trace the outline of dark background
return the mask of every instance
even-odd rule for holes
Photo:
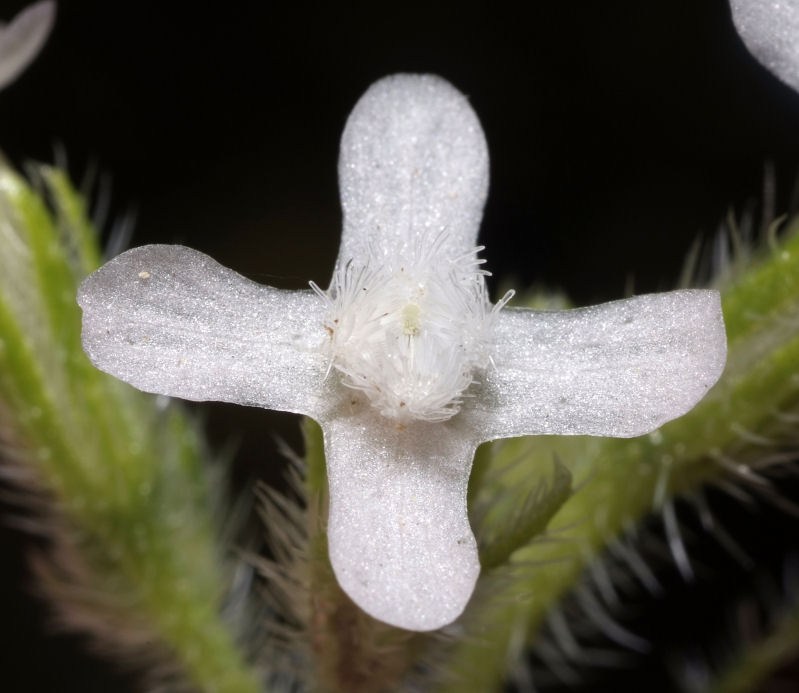
[[[495,3],[359,4],[193,3],[156,1],[63,0],[50,44],[28,72],[0,95],[0,149],[19,166],[29,158],[52,162],[56,151],[65,152],[72,175],[80,182],[93,170],[110,194],[105,236],[115,220],[133,211],[137,220],[131,244],[178,242],[195,247],[253,279],[285,288],[306,287],[309,278],[326,287],[335,258],[340,224],[336,178],[337,141],[349,110],[370,82],[396,71],[438,72],[468,95],[486,130],[492,161],[492,184],[481,237],[490,270],[522,287],[534,282],[564,289],[578,305],[620,297],[632,283],[637,293],[672,288],[693,239],[711,236],[729,211],[760,214],[765,168],[774,172],[774,208],[778,214],[791,206],[799,159],[799,98],[753,61],[735,35],[724,0],[579,1],[529,4],[523,16]],[[3,618],[0,652],[10,657],[6,672],[26,677],[18,690],[108,690],[96,661],[76,666],[76,642],[62,637],[40,641],[42,615],[30,601],[8,590],[0,599]],[[234,476],[239,485],[280,470],[273,439],[276,432],[299,447],[295,417],[223,405],[201,406],[216,446],[233,440],[240,446]],[[24,582],[20,556],[9,553],[7,578]],[[0,0],[0,17],[9,18],[26,3]],[[16,547],[12,533],[0,534]]]

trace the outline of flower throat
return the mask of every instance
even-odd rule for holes
[[[312,284],[313,289],[329,303],[325,327],[331,338],[327,344],[332,367],[341,373],[343,384],[365,394],[371,405],[384,416],[403,425],[414,420],[443,421],[458,413],[465,393],[481,370],[488,366],[492,323],[497,312],[513,296],[511,291],[495,307],[489,302],[484,279],[489,273],[480,267],[484,261],[477,257],[480,246],[454,259],[443,253],[447,232],[442,232],[432,244],[420,238],[407,257],[386,261],[371,249],[365,262],[351,260],[338,268],[327,293]]]

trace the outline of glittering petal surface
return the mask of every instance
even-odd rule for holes
[[[48,0],[36,3],[24,9],[6,26],[0,26],[0,90],[12,83],[37,56],[44,44],[52,28],[56,11],[56,3]]]
[[[795,90],[799,91],[799,2],[795,0],[730,0],[734,24],[748,50],[756,57],[758,61]]]
[[[448,249],[453,258],[471,249],[475,243],[488,185],[488,152],[481,126],[466,97],[441,78],[431,75],[398,74],[382,79],[371,86],[357,104],[349,117],[342,138],[339,163],[339,178],[344,216],[344,226],[339,256],[339,266],[351,259],[360,262],[376,254],[409,256],[421,237],[430,240],[446,228]]]
[[[308,414],[320,422],[324,434],[330,501],[327,531],[331,564],[342,589],[369,615],[403,629],[426,631],[446,626],[463,613],[480,571],[476,543],[467,518],[466,491],[476,444],[495,438],[533,434],[641,435],[690,410],[719,378],[726,358],[726,340],[718,292],[697,290],[648,295],[588,308],[557,312],[490,308],[474,246],[487,190],[488,156],[482,129],[466,98],[440,77],[399,74],[373,84],[351,113],[342,138],[339,172],[345,227],[331,291],[280,291],[251,282],[199,252],[179,246],[146,246],[123,253],[86,279],[79,290],[85,350],[95,365],[143,390],[197,400],[220,400]]]
[[[323,411],[319,398],[330,397],[323,386],[327,363],[318,346],[326,337],[322,324],[323,302],[310,291],[283,291],[257,284],[224,267],[203,253],[180,246],[150,245],[124,252],[87,278],[79,289],[78,300],[83,310],[83,346],[95,366],[145,391],[196,400],[217,400],[316,415]]]
[[[484,439],[532,434],[584,434],[623,437],[642,435],[689,411],[718,379],[726,361],[726,340],[718,291],[685,290],[637,297],[580,309],[551,312],[507,308],[500,313],[496,328],[495,367],[485,371],[477,398],[467,400],[462,415],[471,420]]]
[[[323,423],[330,493],[328,532],[330,558],[339,583],[352,600],[372,616],[393,625],[412,630],[432,630],[448,624],[460,615],[472,592],[480,568],[475,543],[466,515],[466,489],[475,447],[469,436],[454,423],[415,423],[402,430],[366,408],[359,413]]]

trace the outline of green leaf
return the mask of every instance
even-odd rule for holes
[[[506,467],[495,463],[489,479],[483,478],[478,491],[472,498],[470,519],[478,544],[481,565],[484,571],[507,562],[513,552],[527,544],[535,537],[544,531],[552,518],[572,493],[572,474],[554,457],[550,476],[543,475],[540,469],[530,469],[530,459],[523,457]],[[478,459],[477,464],[489,465],[486,455]],[[514,472],[523,474],[523,482],[519,483]]]

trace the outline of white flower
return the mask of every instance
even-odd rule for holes
[[[795,0],[730,0],[733,21],[740,36],[749,51],[762,65],[795,90],[799,91],[799,2]]]
[[[12,83],[36,57],[42,48],[52,28],[55,17],[56,7],[55,2],[48,0],[34,4],[24,9],[7,25],[0,24],[0,90]]]
[[[465,509],[467,484],[476,445],[495,438],[533,434],[641,435],[690,410],[720,376],[727,353],[718,292],[697,290],[648,295],[589,308],[558,312],[506,308],[489,302],[475,242],[487,189],[489,158],[481,126],[464,96],[437,76],[395,75],[375,83],[355,106],[343,134],[339,166],[344,222],[339,258],[329,290],[282,291],[251,282],[199,252],[180,246],[150,245],[123,253],[85,280],[78,297],[84,312],[84,349],[98,367],[144,390],[196,400],[218,400],[302,413],[315,418],[323,427],[330,493],[328,529],[330,560],[342,587],[369,615],[413,631],[435,629],[455,620],[468,601],[481,566]]]

